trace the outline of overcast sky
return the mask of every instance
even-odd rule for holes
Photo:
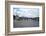
[[[35,17],[39,17],[39,8],[14,8],[13,10],[13,14],[16,15],[16,14],[20,16],[18,17],[23,17],[21,16],[26,17],[30,17],[28,18]]]

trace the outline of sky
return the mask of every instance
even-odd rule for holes
[[[33,17],[31,18],[35,17],[39,17],[39,8],[13,8],[13,15],[18,15],[20,17],[28,17],[30,18]]]

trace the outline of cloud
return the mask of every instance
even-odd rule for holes
[[[13,11],[14,16],[15,15],[19,15],[19,17],[23,17],[21,16],[26,17],[30,17],[28,18],[33,17],[39,17],[39,8],[14,8]]]

